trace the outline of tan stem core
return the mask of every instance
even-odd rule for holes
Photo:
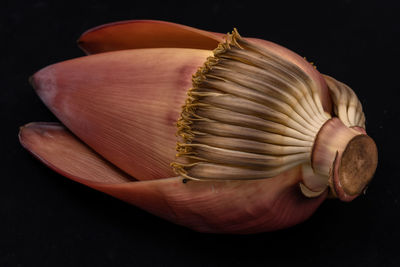
[[[350,201],[361,193],[372,178],[377,166],[378,156],[376,145],[372,138],[355,130],[345,126],[338,118],[333,118],[326,122],[317,135],[313,149],[312,160],[312,165],[315,172],[329,176],[329,185],[334,195],[345,201]]]
[[[373,139],[366,135],[363,134],[353,137],[347,145],[338,163],[337,173],[335,169],[333,180],[333,185],[339,198],[348,197],[356,197],[361,193],[372,178],[377,166],[378,158],[377,148]]]

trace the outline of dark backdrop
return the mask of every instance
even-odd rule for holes
[[[1,1],[0,6],[0,81],[1,157],[0,204],[0,266],[268,266],[400,266],[399,244],[400,234],[400,176],[394,169],[399,166],[397,134],[399,119],[399,43],[396,37],[400,35],[399,1],[322,1],[318,4],[266,1],[262,5],[248,1],[189,1],[180,4],[168,1],[95,1],[87,0],[80,3],[71,1]],[[96,25],[125,19],[156,19],[170,21],[218,32],[227,32],[237,26],[242,35],[257,37],[273,41],[289,48],[315,62],[321,72],[331,75],[351,86],[357,93],[364,106],[369,134],[376,140],[379,150],[379,166],[367,193],[350,203],[332,200],[326,201],[308,221],[292,228],[276,232],[245,236],[201,234],[172,224],[127,204],[64,178],[44,166],[20,146],[17,137],[18,127],[32,121],[57,121],[37,97],[28,83],[28,76],[46,65],[84,55],[74,43],[81,33]]]

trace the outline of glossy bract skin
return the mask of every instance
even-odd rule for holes
[[[68,178],[113,196],[170,221],[201,232],[245,234],[276,230],[292,226],[308,219],[328,195],[328,189],[316,198],[307,198],[301,193],[299,184],[303,179],[302,166],[297,167],[268,179],[240,181],[190,181],[183,183],[182,177],[177,177],[169,164],[175,160],[176,149],[176,125],[192,82],[192,76],[204,63],[219,43],[224,41],[224,35],[200,30],[181,25],[158,21],[125,21],[101,26],[85,32],[79,40],[79,46],[89,55],[49,66],[37,72],[31,79],[32,84],[41,99],[62,123],[31,123],[21,127],[20,140],[23,146],[46,165]],[[324,78],[315,68],[301,57],[285,48],[267,41],[248,38],[249,41],[260,44],[301,68],[318,86],[324,112],[332,113],[332,104]]]

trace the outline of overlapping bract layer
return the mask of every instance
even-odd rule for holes
[[[334,110],[335,114],[346,126],[350,127],[355,126],[360,127],[365,129],[365,116],[363,111],[362,106],[357,96],[354,92],[350,87],[343,83],[338,81],[330,76],[324,75],[324,77],[327,83],[334,106]]]

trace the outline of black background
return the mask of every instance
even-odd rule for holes
[[[168,1],[87,1],[80,2],[69,1],[2,1],[0,5],[0,117],[1,121],[0,240],[0,266],[299,266],[400,266],[400,178],[396,169],[400,164],[398,153],[399,93],[399,60],[400,6],[399,1],[322,1],[318,4],[303,1],[287,2],[265,1],[263,5],[248,1],[190,1],[180,4]],[[227,32],[236,26],[242,35],[263,38],[283,45],[316,63],[319,70],[348,84],[355,90],[363,104],[367,119],[367,132],[376,140],[379,150],[379,166],[367,193],[349,204],[334,200],[326,201],[308,221],[292,228],[271,233],[243,236],[202,234],[174,225],[127,204],[64,178],[44,166],[20,146],[17,137],[18,127],[32,121],[58,121],[41,102],[28,83],[29,76],[46,65],[83,55],[75,43],[80,34],[89,28],[105,23],[127,19],[156,19],[170,21],[217,32]]]

